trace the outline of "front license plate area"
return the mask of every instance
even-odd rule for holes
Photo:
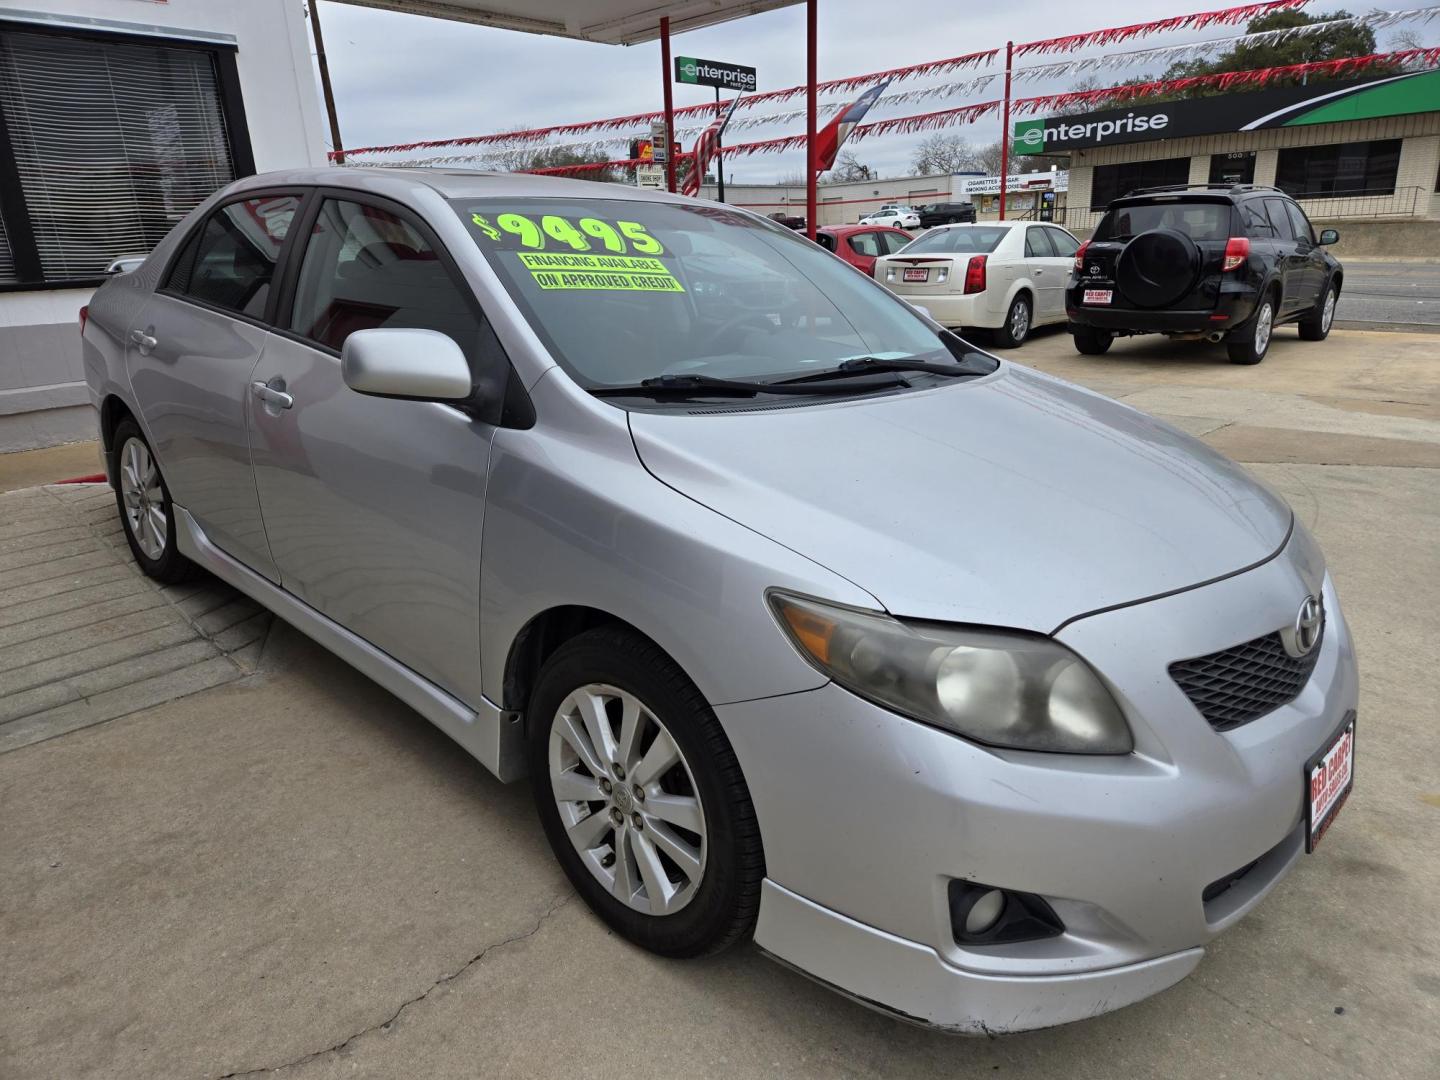
[[[906,268],[903,272],[903,280],[906,282],[924,282],[928,281],[929,270],[925,268]]]
[[[1304,774],[1306,786],[1306,852],[1313,852],[1334,820],[1352,790],[1354,781],[1354,738],[1356,713],[1349,712],[1340,728],[1306,764]]]
[[[1106,305],[1112,304],[1113,290],[1107,289],[1085,289],[1083,292],[1083,303],[1087,304]]]

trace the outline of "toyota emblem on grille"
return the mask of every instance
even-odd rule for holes
[[[1292,627],[1281,635],[1287,652],[1292,656],[1298,658],[1306,656],[1314,649],[1322,634],[1324,619],[1324,611],[1320,601],[1315,595],[1308,595],[1301,604]]]

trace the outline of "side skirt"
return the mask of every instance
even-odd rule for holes
[[[188,511],[174,504],[179,549],[185,556],[264,606],[409,705],[453,739],[504,783],[519,779],[526,773],[522,715],[501,709],[484,697],[477,712],[374,646],[233,559],[210,542]]]

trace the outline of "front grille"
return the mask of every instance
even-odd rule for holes
[[[1323,638],[1323,625],[1322,637],[1305,657],[1295,658],[1286,651],[1278,631],[1209,655],[1170,664],[1171,677],[1215,730],[1226,731],[1250,722],[1293,700],[1308,681],[1318,658]]]

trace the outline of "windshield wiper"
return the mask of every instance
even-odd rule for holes
[[[591,388],[590,393],[603,397],[634,396],[709,396],[752,397],[758,394],[852,394],[872,389],[906,385],[903,379],[884,380],[860,386],[853,384],[838,386],[812,385],[788,385],[789,381],[775,382],[724,379],[698,374],[669,374],[643,380],[635,384]]]
[[[776,385],[790,385],[847,378],[867,374],[890,372],[919,372],[953,377],[979,374],[956,363],[937,363],[925,361],[898,359],[888,359],[866,356],[846,359],[835,367],[781,380]]]

